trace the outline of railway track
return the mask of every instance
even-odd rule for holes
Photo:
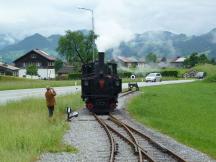
[[[161,144],[153,140],[152,138],[120,120],[111,114],[105,117],[107,118],[105,119],[94,114],[94,116],[98,122],[99,122],[106,132],[109,138],[110,144],[110,153],[109,162],[119,161],[119,160],[117,160],[116,160],[119,153],[118,148],[118,144],[120,140],[124,141],[127,145],[130,145],[129,150],[134,153],[135,158],[131,158],[135,161],[142,162],[162,162],[160,161],[169,162],[187,162],[171,150],[167,148]],[[125,159],[126,162],[127,161],[132,161],[132,160]],[[121,150],[125,152],[125,149]],[[121,159],[120,162],[124,160]],[[115,137],[117,136],[118,138]]]
[[[134,90],[130,91],[128,90],[126,91],[125,91],[121,93],[120,92],[119,98],[126,96],[135,92],[137,91]]]

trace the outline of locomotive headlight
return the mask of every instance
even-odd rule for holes
[[[89,84],[87,80],[85,80],[84,83],[85,86],[88,86]]]

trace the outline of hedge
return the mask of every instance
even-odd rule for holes
[[[130,72],[120,72],[118,73],[121,79],[122,78],[131,78],[129,77],[133,74]]]
[[[81,79],[81,73],[71,73],[73,74],[69,74],[68,77],[69,80]]]
[[[161,74],[162,76],[173,77],[178,77],[178,71],[162,71]]]

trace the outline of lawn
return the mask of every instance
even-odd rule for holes
[[[12,102],[0,107],[0,162],[24,162],[35,161],[39,156],[41,154],[45,152],[60,152],[64,151],[69,152],[77,152],[76,148],[66,145],[61,143],[63,135],[68,128],[68,124],[69,123],[65,122],[66,116],[64,113],[66,106],[72,105],[74,109],[80,108],[83,104],[80,98],[80,94],[76,94],[74,95],[70,95],[57,97],[57,105],[54,114],[54,118],[51,120],[48,119],[47,108],[46,108],[44,99],[35,99],[31,98],[20,101]]]
[[[195,148],[199,150],[208,154],[214,158],[216,158],[216,115],[216,83],[196,82],[192,83],[173,85],[168,85],[152,87],[146,87],[141,90],[143,93],[137,97],[133,98],[130,102],[128,106],[128,110],[131,115],[137,120],[142,123],[148,126],[156,129],[170,136],[187,145]]]
[[[195,67],[194,68],[194,69],[199,71],[203,71],[207,73],[207,76],[205,80],[207,81],[205,82],[216,82],[216,65],[206,64],[202,65],[198,65]]]
[[[80,85],[80,81],[78,80],[36,80],[20,78],[7,76],[0,76],[0,91],[3,90],[23,89],[32,88],[43,88],[47,86],[48,85],[52,87],[70,86],[79,85]]]
[[[69,86],[80,85],[80,80],[37,80],[21,78],[8,76],[1,76],[0,74],[0,91],[5,90],[25,89],[32,88],[43,88],[47,86],[56,87]],[[134,82],[142,82],[144,78],[139,77],[134,80],[132,80],[129,78],[123,78],[122,81],[123,83]],[[163,80],[176,80],[180,78],[170,77],[163,77]]]

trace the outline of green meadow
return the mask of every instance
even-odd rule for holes
[[[171,85],[167,85],[151,87],[146,87],[141,89],[141,94],[137,97],[133,98],[130,102],[128,108],[130,115],[140,122],[148,126],[158,130],[165,134],[166,134],[187,145],[197,149],[208,154],[214,158],[216,158],[216,91],[216,84],[198,81],[197,82],[184,84]]]
[[[62,138],[65,132],[69,127],[68,123],[65,121],[66,117],[65,112],[65,106],[73,106],[74,110],[82,107],[83,103],[80,98],[80,94],[70,95],[57,97],[57,104],[55,110],[53,119],[48,119],[48,114],[46,106],[44,99],[35,99],[31,98],[20,101],[12,102],[5,105],[0,105],[0,162],[26,162],[33,161],[37,160],[39,156],[43,153],[48,152],[70,152],[72,153],[77,152],[76,148],[66,145],[62,143]]]
[[[0,91],[3,90],[9,90],[20,89],[37,88],[43,88],[47,86],[48,85],[52,87],[70,86],[79,85],[80,85],[80,81],[78,80],[39,80],[27,79],[15,77],[7,76],[0,76]]]

